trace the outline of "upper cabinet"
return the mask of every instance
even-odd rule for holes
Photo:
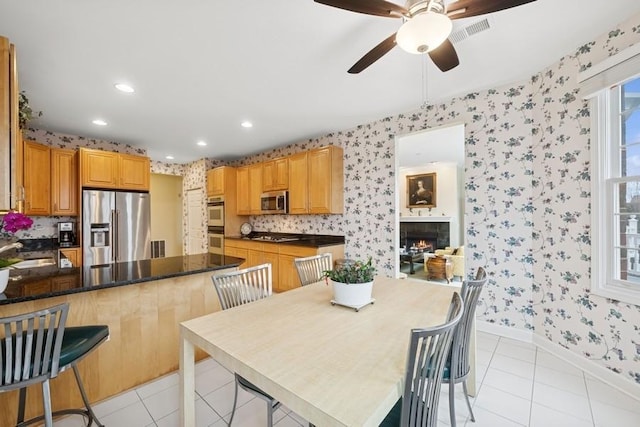
[[[236,173],[237,171],[237,180],[236,203],[236,213],[239,215],[251,215],[251,208],[249,198],[249,167],[238,167]]]
[[[263,191],[287,190],[289,185],[289,173],[288,158],[279,158],[263,163],[263,168],[262,185]]]
[[[143,191],[148,191],[150,183],[150,161],[147,157],[90,149],[80,148],[80,157],[81,183],[82,187],[113,189],[119,189]]]
[[[318,214],[339,214],[343,213],[344,202],[343,149],[335,146],[329,146],[314,150],[308,152],[308,201],[309,213]]]
[[[307,152],[303,152],[290,156],[289,157],[289,173],[290,181],[288,197],[289,197],[289,214],[307,214],[308,212],[307,193],[308,185],[307,160],[308,156]]]
[[[239,215],[256,215],[261,214],[261,204],[260,197],[262,193],[262,173],[263,175],[262,163],[237,168],[236,213]]]
[[[24,144],[24,210],[26,215],[51,215],[51,147],[26,140]]]
[[[18,202],[22,200],[18,196],[22,183],[18,176],[21,171],[21,157],[20,132],[18,122],[18,95],[17,66],[15,48],[6,37],[0,37],[0,211],[6,211],[12,209],[22,209]]]
[[[52,189],[51,200],[51,214],[62,216],[74,216],[78,215],[78,152],[74,150],[51,148],[51,185]]]
[[[343,214],[344,202],[344,195],[343,149],[334,145],[289,156],[289,213],[294,214]]]
[[[73,150],[58,149],[27,140],[24,144],[23,182],[24,186],[24,212],[29,215],[55,215],[74,216],[78,215],[78,189],[77,185],[78,179],[77,152]]]
[[[225,170],[229,169],[225,167],[219,167],[209,170],[207,173],[207,182],[206,186],[207,190],[207,196],[210,197],[221,196],[225,195]]]
[[[118,154],[119,160],[119,181],[118,188],[122,189],[133,190],[148,191],[150,187],[150,159],[146,157],[124,154]]]

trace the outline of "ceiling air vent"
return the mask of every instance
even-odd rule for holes
[[[480,32],[490,29],[490,25],[488,19],[486,18],[482,20],[469,25],[458,30],[454,32],[449,36],[449,40],[453,43],[458,43]]]

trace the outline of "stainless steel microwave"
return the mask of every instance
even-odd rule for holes
[[[288,214],[288,191],[277,191],[275,192],[262,193],[261,198],[261,214]]]

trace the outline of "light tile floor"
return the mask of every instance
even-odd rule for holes
[[[469,420],[461,385],[456,390],[457,426],[494,427],[556,427],[640,427],[640,402],[633,399],[534,345],[486,333],[478,332],[478,394],[471,402],[476,418],[475,424]],[[97,416],[107,427],[179,427],[179,393],[178,374],[174,373],[131,390],[94,406]],[[212,359],[206,359],[196,365],[196,412],[197,426],[225,426],[232,408],[234,388],[233,375]],[[241,392],[233,425],[240,427],[266,426],[266,403],[248,393]],[[307,425],[304,419],[282,406],[275,414],[274,423],[276,427],[297,427]],[[439,407],[439,426],[449,426],[448,389],[444,384]],[[69,417],[55,422],[55,427],[78,427],[83,425],[81,417]]]

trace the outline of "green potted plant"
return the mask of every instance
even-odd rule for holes
[[[26,95],[24,91],[19,92],[19,97],[18,120],[20,129],[25,129],[28,122],[36,116],[43,116],[41,111],[36,112],[29,106],[29,100]]]
[[[357,310],[362,307],[373,302],[371,297],[373,282],[376,270],[372,263],[372,259],[370,256],[367,262],[358,260],[345,262],[334,269],[325,271],[324,274],[325,280],[332,282],[334,297],[331,304],[337,304],[354,308]]]

